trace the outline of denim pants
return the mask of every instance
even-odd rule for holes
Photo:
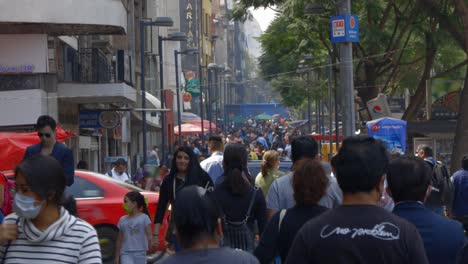
[[[125,252],[121,252],[120,259],[120,263],[123,264],[147,264],[146,251],[123,251]]]

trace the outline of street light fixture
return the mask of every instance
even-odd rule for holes
[[[169,37],[158,36],[158,50],[159,62],[160,84],[160,96],[161,108],[164,108],[164,100],[165,102],[164,93],[164,86],[163,63],[163,50],[162,45],[163,41],[186,41],[187,37],[185,33],[181,32],[176,32],[167,36]],[[165,123],[165,115],[161,115],[161,125],[162,129],[161,133],[162,145],[162,159],[165,160],[166,154],[166,146]]]
[[[143,157],[143,161],[145,165],[147,161],[147,135],[146,110],[146,100],[145,77],[145,63],[144,59],[145,53],[145,45],[146,41],[145,36],[145,27],[150,27],[154,26],[163,27],[169,27],[173,26],[173,22],[172,18],[168,17],[158,17],[153,21],[148,21],[140,20],[140,62],[141,64],[140,81],[142,97],[142,125]],[[162,104],[161,109],[164,108]],[[164,114],[160,115],[164,117]],[[164,127],[162,127],[163,132]]]
[[[198,54],[198,50],[193,48],[190,48],[183,51],[180,51],[174,50],[175,65],[176,85],[177,108],[178,118],[178,140],[179,146],[182,146],[182,141],[181,122],[181,114],[180,97],[179,78],[178,59],[178,55],[193,55]]]

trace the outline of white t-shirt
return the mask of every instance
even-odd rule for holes
[[[120,174],[114,170],[116,169],[114,167],[111,171],[112,177],[113,179],[118,180],[124,182],[129,182],[131,181],[130,178],[126,172],[124,172],[121,174]]]

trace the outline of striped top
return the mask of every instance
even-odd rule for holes
[[[33,225],[31,221],[20,218],[15,214],[11,214],[5,218],[4,223],[18,225],[18,239],[10,242],[12,243],[0,246],[0,263],[3,259],[5,264],[12,263],[42,264],[75,263],[91,264],[102,263],[100,249],[96,231],[91,225],[84,221],[69,214],[67,210],[61,207],[61,215],[58,221],[51,225],[44,231],[40,231]]]

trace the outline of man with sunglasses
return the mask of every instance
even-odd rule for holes
[[[29,146],[26,150],[23,160],[25,160],[33,156],[38,155],[52,156],[61,164],[65,172],[66,176],[66,185],[69,186],[73,184],[74,180],[74,162],[72,150],[56,140],[56,121],[51,117],[47,115],[43,115],[38,118],[36,124],[36,129],[38,133],[38,137],[40,138],[40,143],[33,145]]]

